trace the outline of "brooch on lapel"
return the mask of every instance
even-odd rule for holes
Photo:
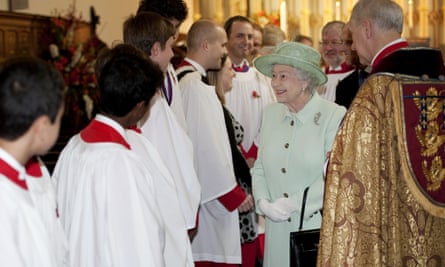
[[[321,116],[321,112],[317,112],[314,117],[314,123],[317,125],[319,125],[319,120]]]

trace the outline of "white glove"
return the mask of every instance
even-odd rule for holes
[[[280,207],[280,205],[276,205],[275,203],[271,203],[265,199],[261,199],[258,201],[259,207],[261,210],[265,215],[267,217],[273,221],[276,222],[286,221],[290,216],[290,214],[287,210]]]
[[[293,212],[297,211],[290,198],[284,197],[274,200],[276,201],[272,203],[272,204],[280,210],[289,215],[287,216],[290,217]]]

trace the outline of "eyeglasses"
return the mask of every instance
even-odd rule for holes
[[[324,46],[333,45],[331,46],[341,45],[345,42],[341,41],[335,40],[334,41],[330,41],[324,40],[326,41],[320,41],[319,44],[323,46]]]

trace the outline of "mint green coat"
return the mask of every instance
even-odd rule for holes
[[[306,206],[304,225],[303,229],[310,229],[321,228],[321,216],[319,211],[322,207],[324,184],[324,178],[323,171],[327,153],[331,149],[337,130],[346,111],[344,107],[323,99],[316,92],[311,99],[302,110],[297,113],[293,113],[283,104],[278,103],[270,105],[264,110],[258,158],[252,170],[253,188],[253,194],[256,202],[262,198],[272,202],[286,194],[290,197],[297,211],[292,214],[290,221],[274,222],[266,217],[266,233],[265,255],[263,267],[289,267],[289,233],[298,230],[302,198],[304,189],[310,185]],[[262,214],[262,212],[257,205],[257,213]]]

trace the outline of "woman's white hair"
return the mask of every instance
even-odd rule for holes
[[[307,71],[301,69],[295,68],[296,74],[299,80],[304,81],[308,83],[308,89],[310,89],[312,93],[318,88],[319,81],[318,78],[311,73]]]

